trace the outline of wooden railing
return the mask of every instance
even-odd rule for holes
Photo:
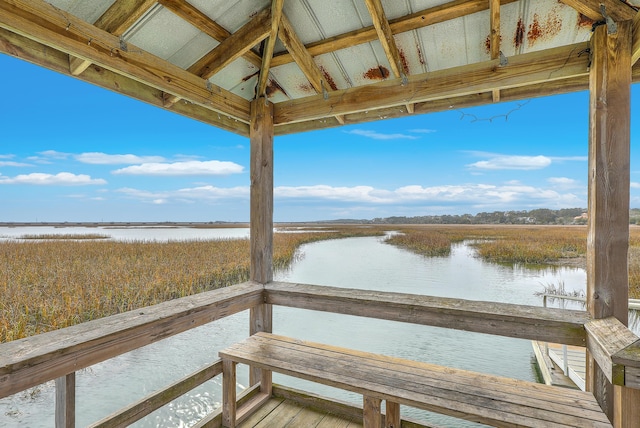
[[[56,426],[71,426],[75,416],[75,372],[81,369],[179,333],[245,310],[268,304],[346,314],[525,339],[586,346],[611,382],[624,387],[640,389],[640,339],[614,318],[591,320],[585,311],[569,310],[396,293],[360,290],[279,282],[264,284],[248,282],[221,289],[170,301],[157,305],[108,317],[36,336],[0,344],[0,399],[56,378]],[[210,365],[193,374],[99,422],[96,426],[123,426],[141,418],[198,385],[221,373],[219,361],[213,361]]]

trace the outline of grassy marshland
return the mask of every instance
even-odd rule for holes
[[[0,241],[0,341],[5,342],[172,299],[245,281],[249,278],[250,248],[248,240],[231,240],[164,242],[127,242],[72,240],[38,240],[32,241]],[[372,228],[346,229],[333,228],[327,232],[281,233],[274,236],[274,264],[276,269],[285,268],[293,259],[299,245],[317,240],[379,234],[378,230]]]
[[[392,244],[404,247],[420,254],[429,255],[448,255],[448,245],[453,242],[459,242],[463,240],[477,240],[473,245],[477,248],[478,256],[488,261],[503,263],[542,264],[552,264],[582,266],[586,265],[587,230],[585,226],[507,226],[485,225],[462,226],[452,225],[427,225],[400,229],[405,235],[394,236],[386,241]],[[640,228],[632,226],[630,230],[629,265],[629,293],[631,298],[640,298]]]
[[[163,242],[120,242],[71,238],[63,239],[40,239],[0,242],[0,341],[4,342],[188,295],[245,281],[249,276],[249,240]],[[382,230],[399,230],[405,234],[392,236],[388,242],[427,256],[443,256],[449,254],[451,243],[469,239],[475,240],[479,256],[486,260],[504,263],[551,263],[584,266],[586,250],[586,227],[524,226],[461,226],[437,225],[402,227],[388,225],[384,228],[360,227],[333,227],[322,232],[277,233],[274,238],[274,264],[276,269],[286,268],[293,259],[300,244],[314,241],[355,236],[381,235]],[[640,228],[632,227],[629,254],[630,297],[640,298]]]

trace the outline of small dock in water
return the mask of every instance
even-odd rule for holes
[[[585,391],[586,367],[586,355],[585,348],[573,346],[565,346],[558,344],[532,341],[535,356],[544,384],[563,387]]]

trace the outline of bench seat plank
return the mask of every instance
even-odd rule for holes
[[[591,394],[580,391],[568,390],[530,382],[477,373],[305,341],[264,333],[259,333],[220,352],[221,358],[258,367],[359,393],[363,395],[477,422],[499,426],[563,427],[612,427]]]

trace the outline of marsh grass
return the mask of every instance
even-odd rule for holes
[[[35,234],[37,235],[30,234],[26,234],[19,237],[16,239],[31,240],[86,240],[105,239],[109,239],[110,236],[102,234],[97,234],[94,233],[90,234]]]
[[[405,229],[402,233],[394,234],[386,238],[384,242],[401,247],[425,256],[448,256],[451,251],[451,238],[436,230]]]
[[[250,267],[250,245],[247,239],[227,240],[152,242],[135,242],[68,240],[4,241],[0,245],[0,341],[5,342],[51,330],[201,292],[239,283],[249,279]],[[275,233],[273,255],[275,269],[285,269],[294,258],[298,247],[302,244],[319,240],[382,234],[376,229],[333,228],[333,231],[310,233]]]

